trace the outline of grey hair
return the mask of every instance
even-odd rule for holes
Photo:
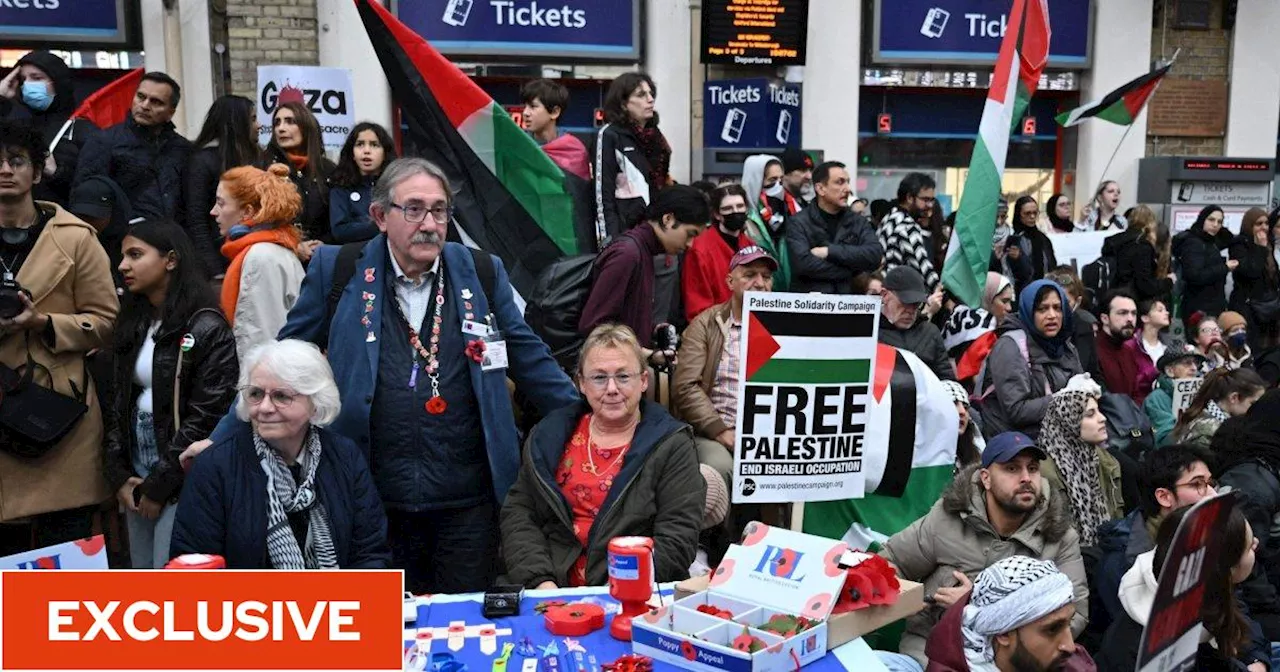
[[[386,168],[376,183],[372,192],[371,202],[385,212],[390,209],[393,203],[392,192],[398,185],[408,179],[417,175],[425,175],[437,179],[442,185],[449,203],[453,203],[448,179],[443,170],[433,163],[425,159],[417,157],[406,157],[394,160]]]
[[[311,423],[318,427],[327,426],[337,418],[341,409],[340,397],[330,365],[317,346],[307,342],[289,339],[280,341],[268,341],[253,348],[242,363],[239,383],[241,390],[250,385],[252,373],[260,367],[297,393],[308,397],[313,405]],[[242,391],[236,399],[236,415],[243,421],[249,420],[249,406]]]

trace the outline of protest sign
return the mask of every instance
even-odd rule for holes
[[[84,570],[109,568],[103,535],[98,535],[90,538],[69,542],[12,555],[0,557],[0,570],[50,570],[65,569]]]
[[[1179,419],[1183,411],[1189,407],[1195,396],[1198,392],[1203,381],[1203,377],[1196,377],[1194,378],[1183,378],[1173,380],[1173,388],[1172,407],[1175,419]]]
[[[733,502],[775,502],[820,501],[863,497],[866,484],[862,464],[871,376],[876,364],[879,299],[875,297],[751,292],[744,299],[743,329],[741,342],[733,494]]]
[[[1180,522],[1170,549],[1159,572],[1158,586],[1149,617],[1143,630],[1137,661],[1137,672],[1165,672],[1193,669],[1201,637],[1201,611],[1205,588],[1205,568],[1215,566],[1224,541],[1220,535],[1235,504],[1235,493],[1227,493],[1196,503]]]
[[[324,146],[329,150],[340,149],[355,123],[353,87],[350,70],[342,68],[284,65],[260,65],[258,69],[258,84],[256,100],[257,118],[260,125],[259,142],[265,146],[271,138],[272,116],[281,104],[288,102],[300,103],[315,115],[322,133]]]

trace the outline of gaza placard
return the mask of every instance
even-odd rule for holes
[[[281,104],[289,102],[299,103],[309,109],[316,117],[326,150],[340,150],[355,123],[354,96],[351,71],[345,68],[287,65],[259,65],[258,70],[258,82],[256,104],[256,115],[260,125],[259,141],[264,147],[271,138],[273,115]]]
[[[740,352],[733,502],[773,502],[824,501],[863,497],[865,488],[863,465],[872,377],[876,364],[879,297],[751,292],[745,296]]]

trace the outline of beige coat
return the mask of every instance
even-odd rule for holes
[[[51,318],[55,335],[55,347],[51,350],[40,334],[32,332],[27,340],[20,332],[0,336],[0,363],[15,369],[25,365],[29,340],[33,361],[48,368],[50,377],[37,370],[35,381],[52,389],[70,396],[73,380],[77,386],[87,380],[87,413],[62,442],[39,459],[28,460],[0,450],[0,521],[9,521],[37,514],[101,503],[112,496],[102,474],[102,418],[93,383],[85,371],[85,356],[91,350],[108,347],[119,306],[106,252],[99,243],[93,228],[53,203],[36,202],[44,213],[54,213],[16,276],[17,281],[31,293],[36,309]]]
[[[714,407],[709,395],[715,381],[716,370],[720,362],[731,323],[731,301],[707,308],[692,320],[684,333],[678,355],[679,366],[675,368],[674,392],[677,415],[693,427],[697,436],[714,439],[726,430],[734,429],[726,424]]]

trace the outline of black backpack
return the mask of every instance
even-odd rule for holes
[[[1099,407],[1106,418],[1110,448],[1135,460],[1140,460],[1145,453],[1155,448],[1154,430],[1151,421],[1131,397],[1122,394],[1106,393],[1099,401]]]
[[[1115,257],[1102,256],[1084,266],[1081,270],[1081,281],[1086,289],[1088,306],[1096,306],[1098,301],[1108,293],[1112,288],[1116,264]]]

